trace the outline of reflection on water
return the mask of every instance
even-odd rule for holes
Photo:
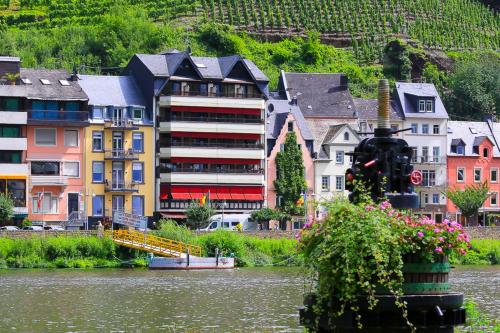
[[[12,271],[0,271],[0,298],[2,305],[0,316],[0,332],[15,330],[19,332],[154,332],[158,331],[175,332],[233,332],[237,331],[252,332],[303,332],[298,325],[298,307],[301,303],[304,289],[304,279],[299,269],[260,268],[219,271],[188,271],[102,270],[83,271],[75,270],[33,271],[20,270]],[[486,268],[479,271],[467,269],[456,270],[452,273],[455,290],[459,290],[473,297],[489,315],[499,316],[500,282],[500,273],[498,269]]]

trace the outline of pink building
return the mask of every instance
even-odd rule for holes
[[[32,221],[42,221],[46,223],[57,223],[68,221],[72,212],[83,212],[85,199],[84,178],[84,127],[88,125],[88,114],[86,110],[87,106],[87,96],[80,88],[75,76],[70,76],[67,72],[59,70],[36,70],[26,69],[21,71],[21,77],[31,83],[27,85],[28,95],[27,101],[28,115],[27,138],[27,161],[29,165],[28,204],[28,218]]]
[[[297,142],[300,146],[302,153],[305,169],[305,175],[307,187],[308,198],[313,198],[314,190],[314,167],[312,155],[312,150],[313,144],[312,135],[308,128],[301,111],[299,107],[292,102],[285,100],[269,100],[267,104],[267,110],[269,114],[267,122],[267,206],[271,208],[278,206],[280,198],[277,195],[274,185],[276,178],[276,159],[277,153],[283,149],[287,134],[291,132],[295,133],[297,138]]]

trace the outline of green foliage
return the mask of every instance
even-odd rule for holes
[[[23,228],[27,226],[32,226],[32,221],[27,218],[24,218],[22,222],[21,227]]]
[[[407,43],[398,39],[396,39],[391,41],[385,46],[384,51],[384,73],[388,76],[394,77],[397,80],[410,81],[411,77],[411,72],[412,66],[409,56],[409,52]]]
[[[192,232],[186,226],[182,225],[178,225],[175,221],[163,219],[159,221],[159,227],[155,234],[160,237],[178,241],[189,244],[194,244],[195,242],[194,236]]]
[[[458,333],[465,332],[493,332],[497,333],[500,332],[500,322],[496,319],[490,320],[487,316],[483,314],[479,311],[475,302],[470,300],[466,300],[464,304],[467,313],[465,326],[458,328]]]
[[[446,193],[447,197],[452,201],[454,205],[458,207],[463,215],[468,218],[476,214],[481,206],[483,205],[488,196],[488,192],[489,190],[487,182],[481,184],[475,185],[466,185],[463,190],[458,188],[453,189],[449,189]]]
[[[276,160],[276,164],[277,176],[274,185],[278,196],[282,197],[280,208],[283,211],[289,213],[294,213],[297,200],[301,197],[301,193],[306,190],[305,171],[301,149],[298,147],[296,135],[294,132],[289,132],[286,138],[283,151],[277,153]]]
[[[469,265],[489,265],[487,264],[495,265],[500,264],[500,240],[494,239],[479,239],[475,240],[471,240],[471,248],[467,252],[466,256],[452,255],[450,258],[450,262],[454,264]]]
[[[211,216],[213,216],[215,211],[211,208],[208,204],[202,205],[196,202],[191,202],[190,206],[186,211],[186,221],[188,225],[193,229],[198,229],[207,225]]]
[[[268,222],[271,220],[285,221],[291,219],[290,215],[280,212],[280,211],[269,208],[263,208],[260,210],[252,212],[251,217],[254,220],[260,223],[264,222]]]
[[[5,193],[0,193],[0,222],[6,223],[8,221],[14,216],[14,202],[10,195]]]
[[[456,65],[456,69],[449,78],[451,92],[447,104],[449,111],[455,115],[482,120],[485,115],[495,115],[500,109],[500,58],[496,55],[489,55],[485,54],[481,59],[472,61],[461,61]]]

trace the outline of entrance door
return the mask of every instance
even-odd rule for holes
[[[112,148],[113,156],[114,157],[120,157],[123,153],[123,132],[113,132]]]
[[[112,165],[112,189],[116,190],[117,189],[123,189],[125,184],[124,183],[124,166],[123,162],[113,162]]]
[[[124,196],[118,195],[114,196],[112,196],[112,207],[113,213],[116,211],[123,211],[124,209]]]
[[[114,125],[120,127],[126,125],[124,124],[123,109],[119,108],[115,108],[113,109],[112,120]]]
[[[68,217],[72,212],[77,211],[78,213],[79,209],[79,194],[77,193],[68,193],[67,203],[68,209]]]

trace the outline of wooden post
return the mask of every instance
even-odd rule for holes
[[[190,248],[187,248],[187,252],[186,250],[187,256],[187,262],[186,267],[189,267],[190,263]]]
[[[217,247],[215,251],[216,257],[216,267],[218,267],[219,259],[219,250]]]

